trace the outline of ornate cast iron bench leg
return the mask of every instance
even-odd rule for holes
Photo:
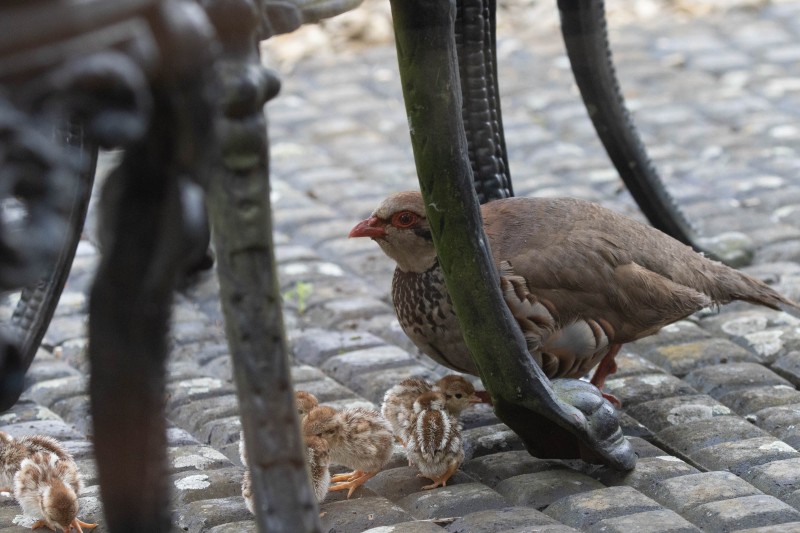
[[[164,47],[158,77],[148,84],[154,110],[147,129],[140,138],[127,146],[121,165],[108,177],[101,201],[103,255],[90,296],[89,323],[91,375],[90,386],[96,460],[108,529],[115,532],[167,531],[171,530],[163,404],[165,396],[165,364],[173,287],[188,259],[204,251],[202,217],[195,216],[203,210],[201,188],[212,147],[212,117],[209,97],[212,31],[196,5],[180,2],[165,2],[152,12],[150,21]]]
[[[261,67],[257,51],[256,32],[259,19],[254,4],[247,0],[210,0],[205,6],[217,28],[223,47],[219,69],[223,86],[223,107],[218,129],[221,139],[221,166],[215,166],[209,189],[208,203],[218,263],[217,269],[227,337],[232,359],[244,436],[248,446],[248,458],[255,496],[256,521],[260,531],[295,533],[320,532],[316,499],[311,489],[306,468],[305,451],[300,439],[282,316],[282,301],[277,280],[273,249],[266,121],[262,109],[266,101],[277,95],[279,84],[275,75]]]

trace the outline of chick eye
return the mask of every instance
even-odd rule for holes
[[[408,228],[412,226],[417,223],[419,219],[419,215],[409,211],[401,211],[401,212],[394,214],[391,221],[392,225],[399,228]]]
[[[455,397],[458,399],[461,399],[463,395],[461,393],[457,393],[456,395],[455,393]]]

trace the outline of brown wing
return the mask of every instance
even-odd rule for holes
[[[665,325],[688,315],[714,302],[696,287],[709,286],[702,268],[713,263],[661,232],[591,203],[573,199],[517,198],[487,203],[484,207],[485,227],[496,263],[506,261],[516,274],[524,278],[530,291],[551,311],[558,329],[580,321],[592,321],[606,325],[614,343],[624,343],[653,333]]]

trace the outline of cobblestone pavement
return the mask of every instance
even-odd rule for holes
[[[664,329],[660,334],[625,347],[608,389],[623,401],[622,423],[640,457],[636,470],[625,475],[576,461],[541,460],[524,453],[520,442],[484,405],[467,412],[464,420],[467,459],[448,487],[426,491],[398,450],[389,466],[346,501],[340,493],[331,494],[322,506],[325,532],[557,532],[800,531],[800,321],[784,314],[740,304],[697,315]],[[410,375],[440,376],[446,371],[415,351],[398,328],[388,294],[392,265],[370,240],[347,240],[348,230],[391,191],[414,188],[416,184],[393,47],[389,44],[324,53],[299,61],[285,72],[281,96],[269,104],[277,252],[296,385],[331,405],[378,404],[386,388]],[[760,3],[741,9],[714,10],[698,15],[669,8],[644,16],[612,18],[612,38],[623,89],[652,156],[676,198],[707,236],[739,231],[755,248],[754,263],[746,269],[800,301],[800,2]],[[240,425],[213,274],[208,274],[178,294],[175,307],[167,402],[175,523],[186,532],[243,532],[256,530],[240,498],[241,467],[236,452]],[[555,21],[554,6],[539,19],[522,14],[502,27],[499,45],[504,115],[514,186],[518,195],[568,195],[590,199],[640,218],[598,143],[573,83]],[[86,294],[98,256],[88,230],[56,316],[27,378],[29,387],[18,405],[0,417],[0,429],[12,434],[43,433],[62,439],[77,458],[87,486],[80,499],[82,519],[103,523],[90,441],[86,358]],[[0,502],[0,530],[21,532],[18,506],[9,498]]]

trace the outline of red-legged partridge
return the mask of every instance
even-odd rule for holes
[[[657,333],[661,328],[703,308],[740,300],[798,314],[799,307],[759,280],[707,258],[656,229],[589,202],[567,198],[533,198],[519,197],[492,201],[481,206],[484,227],[506,301],[527,339],[530,352],[548,377],[580,377],[601,362],[591,381],[602,390],[606,377],[617,369],[614,359],[621,345]],[[392,285],[393,303],[403,330],[422,351],[440,363],[459,371],[475,375],[479,374],[463,340],[438,261],[420,192],[414,191],[394,194],[385,199],[369,218],[355,225],[349,237],[371,237],[397,264]]]

